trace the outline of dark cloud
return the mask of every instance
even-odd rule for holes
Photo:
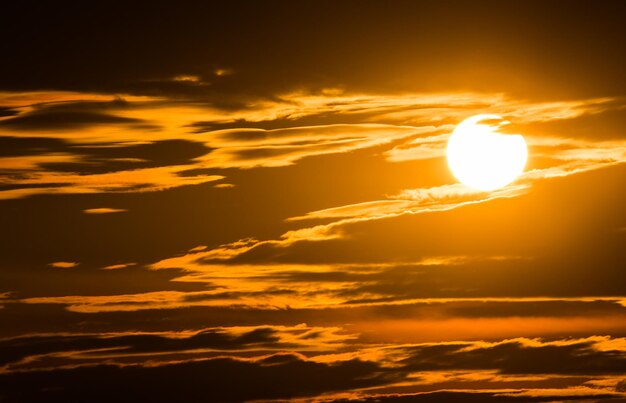
[[[284,354],[272,356],[256,361],[247,361],[228,358],[219,358],[166,365],[152,366],[131,365],[122,367],[109,365],[39,372],[16,373],[0,375],[0,395],[5,401],[54,402],[81,401],[86,399],[91,402],[133,401],[170,402],[183,396],[186,401],[246,401],[254,399],[286,398],[311,395],[334,391],[378,385],[388,382],[393,378],[383,372],[376,364],[357,360],[346,361],[334,364],[325,364],[312,362],[295,355]]]
[[[63,152],[67,151],[70,146],[62,139],[51,137],[23,137],[1,136],[0,139],[0,157],[9,157],[35,155],[42,153],[48,153]]]
[[[139,123],[137,119],[122,117],[92,112],[79,112],[45,113],[35,112],[22,115],[2,121],[2,126],[16,130],[48,130],[71,129],[78,129],[99,124],[124,124]]]
[[[190,164],[194,158],[208,154],[211,150],[205,143],[179,139],[173,139],[150,142],[142,144],[107,143],[90,143],[77,145],[59,138],[33,137],[15,137],[5,136],[0,138],[0,157],[33,156],[50,153],[62,153],[76,157],[73,162],[47,162],[43,161],[39,164],[40,168],[56,172],[77,172],[83,174],[92,174],[153,167]]]
[[[147,360],[165,363],[173,359],[184,360],[229,355],[237,355],[243,357],[257,357],[279,351],[305,351],[309,354],[332,350],[342,346],[344,342],[351,340],[352,336],[344,334],[337,327],[311,327],[302,324],[295,326],[270,326],[222,327],[176,332],[126,332],[99,334],[95,333],[68,333],[44,334],[0,339],[0,364],[5,372],[16,372],[30,370],[49,370],[62,367],[98,364],[105,355],[109,363],[130,363],[143,364]]]
[[[7,191],[19,189],[39,189],[37,188],[48,189],[60,188],[71,185],[68,183],[56,183],[34,184],[22,184],[17,183],[13,184],[4,184],[0,185],[0,191]]]
[[[84,145],[77,147],[68,147],[66,151],[77,156],[80,161],[65,163],[42,163],[41,167],[48,170],[59,172],[78,172],[82,174],[92,174],[127,170],[134,169],[187,164],[192,163],[193,159],[207,154],[212,150],[203,143],[184,140],[177,140],[173,139],[151,142],[146,144],[130,145],[121,144],[103,147]]]
[[[160,401],[186,389],[185,396],[193,401],[203,393],[204,400],[237,401],[258,398],[283,398],[299,396],[311,396],[326,392],[352,390],[356,388],[391,385],[400,380],[407,380],[409,374],[426,376],[433,371],[451,374],[467,371],[491,370],[499,374],[538,375],[552,377],[577,375],[596,376],[614,375],[622,377],[625,372],[626,354],[619,346],[620,341],[599,337],[581,340],[557,340],[552,342],[524,339],[488,344],[481,342],[434,344],[381,349],[377,355],[379,361],[363,361],[356,358],[319,362],[294,353],[282,353],[254,358],[226,357],[146,365],[84,365],[69,369],[52,369],[0,374],[1,396],[8,400],[51,401],[76,399],[89,391],[96,392],[95,402],[125,391],[124,398],[135,399],[139,397]],[[150,335],[121,335],[113,337],[83,336],[44,336],[16,338],[3,341],[5,359],[14,360],[34,354],[116,347],[115,353],[143,353],[174,352],[198,348],[237,349],[256,346],[279,347],[279,333],[266,326],[234,336],[221,330],[205,330],[185,339]],[[534,394],[532,390],[524,391],[507,389],[502,392],[491,392],[483,397],[497,401],[554,401],[562,397],[556,388],[550,393]],[[455,396],[472,401],[480,395],[452,391],[431,394],[376,396],[388,401],[443,401],[443,396]],[[566,395],[574,398],[606,398],[620,396],[606,389],[581,388],[581,393]],[[435,378],[429,387],[435,390],[444,386],[446,381]],[[483,387],[489,387],[489,382],[506,382],[505,378],[491,380],[483,378]],[[149,379],[156,382],[146,389],[144,382]],[[286,387],[282,379],[291,379]],[[471,377],[466,380],[469,386],[473,381]],[[615,390],[621,390],[618,382]],[[201,385],[210,386],[208,391]]]
[[[10,270],[6,269],[0,270],[1,287],[2,291],[13,291],[15,296],[70,295],[113,295],[139,293],[154,291],[201,291],[212,290],[211,286],[206,284],[180,283],[170,281],[181,273],[174,272],[168,273],[151,271],[138,266],[134,266],[121,270],[102,270],[105,266],[95,266],[89,263],[81,262],[80,268],[74,271],[54,270],[46,264],[39,267],[20,266]],[[135,281],[140,277],[142,281]],[[112,220],[114,226],[116,220]],[[51,283],[56,284],[51,287]]]
[[[20,112],[17,110],[12,108],[4,107],[0,107],[0,117],[5,117],[14,116],[18,114]]]
[[[535,402],[553,402],[555,403],[565,401],[589,401],[589,399],[594,399],[612,401],[620,401],[612,399],[620,396],[616,394],[588,391],[588,393],[579,395],[559,395],[558,392],[544,396],[531,396],[517,392],[502,393],[496,392],[485,392],[477,391],[473,392],[465,391],[439,391],[437,392],[431,392],[415,394],[398,394],[380,395],[351,399],[336,399],[331,401],[335,403],[363,402],[400,403],[447,403],[451,402],[466,403],[505,403],[524,402],[528,403]]]
[[[295,325],[306,323],[312,326],[341,326],[354,333],[362,333],[362,338],[377,343],[400,339],[408,343],[419,341],[456,340],[463,335],[493,339],[525,335],[529,337],[582,337],[592,334],[612,334],[617,337],[626,335],[623,324],[624,308],[618,302],[600,301],[591,302],[559,301],[452,301],[447,302],[427,301],[399,305],[385,304],[370,306],[346,306],[329,309],[303,308],[299,309],[253,308],[241,305],[215,306],[192,305],[197,299],[181,302],[180,306],[158,309],[151,302],[145,306],[124,304],[128,310],[88,312],[68,311],[63,304],[31,304],[17,303],[11,298],[4,301],[4,308],[0,310],[0,319],[15,325],[0,330],[3,337],[13,337],[23,334],[62,332],[70,327],[85,333],[110,332],[128,332],[138,329],[152,332],[181,331],[206,326],[232,326]],[[212,300],[201,293],[204,289],[182,284],[148,281],[146,276],[142,276],[145,289],[189,290],[200,294],[200,302]],[[105,291],[127,291],[137,287],[121,286],[115,283],[132,280],[133,274],[123,275],[124,270],[117,270],[110,274],[114,278],[98,277]],[[40,295],[46,295],[42,284],[38,289]],[[69,294],[63,289],[59,289],[59,295]],[[78,278],[89,278],[88,273]],[[86,290],[95,293],[98,289]],[[141,302],[141,295],[135,299]],[[401,331],[404,325],[408,331]],[[498,329],[498,325],[507,330]]]
[[[140,119],[119,116],[106,112],[110,110],[125,109],[128,105],[124,100],[119,99],[109,102],[77,102],[45,104],[36,106],[32,111],[23,112],[13,117],[0,121],[0,128],[25,131],[32,130],[60,130],[83,129],[91,126],[104,124],[113,125],[130,125],[136,128],[147,127],[152,127]]]
[[[456,345],[452,344],[428,346],[420,346],[410,350],[410,357],[402,360],[405,369],[414,371],[462,369],[494,369],[505,374],[597,374],[624,374],[626,370],[626,354],[621,349],[598,350],[595,340],[585,340],[560,343],[530,343],[526,340],[513,340],[485,346]]]
[[[226,329],[207,329],[185,336],[173,334],[124,334],[100,336],[96,335],[59,335],[22,337],[0,340],[0,364],[4,365],[17,362],[31,356],[63,352],[78,352],[86,350],[103,349],[113,349],[118,354],[173,352],[197,349],[233,350],[254,347],[274,348],[281,345],[285,348],[290,348],[289,344],[281,343],[276,330],[268,327],[245,331],[240,334],[229,333]]]

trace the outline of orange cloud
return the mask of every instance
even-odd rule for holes
[[[49,265],[55,268],[73,268],[78,266],[80,264],[77,262],[70,262],[61,261],[57,262],[49,263],[51,264]]]
[[[178,174],[183,171],[189,169],[189,166],[166,166],[168,167],[147,168],[123,171],[84,175],[69,173],[37,171],[23,175],[19,180],[10,180],[11,184],[26,185],[25,187],[0,192],[0,199],[8,199],[43,193],[92,193],[115,192],[136,192],[157,191],[185,185],[195,185],[224,179],[222,175],[202,175],[186,177]],[[66,184],[58,187],[57,183]]]
[[[91,209],[87,209],[83,210],[84,213],[89,214],[105,214],[123,212],[129,211],[125,209],[109,208],[93,208]]]
[[[103,267],[101,268],[104,270],[114,270],[127,268],[136,265],[136,263],[123,263],[121,264],[116,264]]]

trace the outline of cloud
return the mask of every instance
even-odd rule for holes
[[[254,239],[245,239],[210,250],[198,249],[192,249],[191,256],[168,259],[155,263],[152,267],[156,268],[177,267],[185,267],[185,263],[200,262],[208,263],[213,260],[226,260],[233,259],[260,247],[284,248],[299,242],[307,242],[326,241],[343,238],[342,227],[361,222],[399,216],[406,214],[415,214],[450,210],[470,204],[480,203],[499,198],[516,196],[525,187],[513,185],[499,190],[488,192],[475,191],[459,184],[455,184],[427,189],[418,189],[406,190],[395,196],[395,200],[368,202],[334,208],[308,213],[304,216],[290,218],[289,221],[299,221],[307,219],[325,219],[330,218],[339,219],[328,224],[324,224],[287,231],[281,235],[279,239],[261,241]]]
[[[64,140],[52,137],[27,137],[5,136],[0,136],[0,145],[2,146],[0,150],[0,157],[4,158],[9,157],[16,157],[29,156],[33,157],[37,154],[45,151],[46,154],[66,152],[67,145]]]
[[[0,121],[0,126],[13,130],[58,130],[63,129],[67,130],[78,129],[82,129],[94,125],[101,125],[124,124],[129,125],[142,123],[140,120],[101,113],[86,111],[77,112],[79,111],[47,112],[38,111],[13,117]]]
[[[553,102],[533,102],[511,99],[502,94],[484,93],[421,93],[401,95],[387,94],[345,93],[338,91],[314,94],[301,91],[282,94],[273,99],[252,103],[253,107],[241,111],[230,121],[235,124],[244,125],[255,123],[262,126],[273,121],[280,122],[284,127],[289,121],[297,125],[313,116],[325,122],[337,122],[338,117],[351,123],[362,122],[420,126],[434,125],[443,129],[469,116],[487,111],[495,114],[504,115],[517,122],[541,122],[565,119],[572,119],[583,115],[597,113],[620,107],[619,101],[615,98],[598,98],[582,100]],[[199,131],[209,131],[219,125],[220,120],[193,123]]]
[[[142,363],[148,360],[154,362],[171,360],[174,356],[179,359],[194,359],[198,357],[219,356],[227,352],[263,355],[269,352],[287,350],[306,352],[332,351],[343,346],[354,337],[335,327],[310,327],[303,324],[295,326],[222,327],[176,332],[130,332],[108,333],[66,333],[34,335],[0,339],[1,362],[2,372],[30,370],[38,370],[96,363],[106,358],[109,362],[128,363],[133,362]]]
[[[179,173],[185,170],[188,166],[166,166],[168,167],[149,168],[85,175],[55,172],[51,173],[36,171],[25,175],[17,182],[21,185],[16,189],[10,189],[0,193],[0,199],[6,199],[22,197],[35,194],[48,193],[66,194],[85,193],[126,192],[136,192],[157,191],[179,186],[200,184],[219,180],[225,177],[218,175],[200,175],[192,177],[180,176]]]
[[[105,270],[113,270],[122,269],[136,265],[136,263],[120,263],[122,264],[117,264],[106,266],[101,269]]]
[[[437,345],[424,345],[408,348],[408,357],[400,360],[407,370],[461,369],[498,369],[501,373],[512,374],[623,374],[626,356],[623,343],[617,343],[609,351],[601,346],[611,337],[598,337],[579,339],[548,341],[521,338],[490,343],[484,342]]]
[[[320,155],[346,152],[386,144],[395,140],[417,135],[423,132],[432,130],[431,127],[420,128],[379,124],[358,124],[342,125],[338,124],[284,128],[271,130],[255,129],[234,129],[213,131],[205,135],[211,138],[209,144],[217,150],[208,157],[206,163],[209,167],[222,168],[236,167],[241,168],[249,168],[262,166],[273,167],[289,165],[305,157]]]
[[[113,400],[134,401],[144,399],[155,402],[169,401],[175,396],[184,396],[188,400],[231,401],[246,401],[254,399],[285,398],[318,394],[324,392],[377,385],[388,381],[388,376],[383,375],[375,364],[356,360],[343,362],[331,365],[312,362],[299,355],[285,353],[252,359],[223,357],[182,362],[175,362],[165,365],[127,365],[123,366],[109,365],[38,372],[17,373],[0,375],[0,396],[8,400],[20,399],[31,400],[76,400],[88,395],[93,402],[104,402]],[[144,383],[149,382],[150,388]]]
[[[222,177],[214,175],[183,176],[181,173],[195,166],[194,159],[211,151],[204,144],[185,140],[167,140],[138,144],[117,143],[101,144],[93,143],[75,145],[62,139],[38,138],[0,137],[0,141],[8,144],[7,157],[0,157],[0,198],[7,199],[41,193],[80,193],[158,190],[188,184],[195,184],[215,180]],[[28,155],[36,152],[40,155]]]
[[[196,306],[229,307],[248,307],[252,309],[313,309],[397,306],[397,310],[411,311],[413,305],[420,308],[413,315],[437,316],[441,320],[460,318],[524,317],[536,314],[535,306],[543,305],[541,318],[564,317],[566,321],[572,319],[571,306],[591,315],[601,315],[607,329],[622,329],[621,324],[605,320],[612,315],[621,317],[626,302],[620,296],[601,296],[544,297],[540,291],[521,283],[521,278],[528,275],[525,259],[501,256],[472,258],[457,256],[429,258],[417,262],[330,264],[262,264],[194,263],[192,255],[187,255],[179,261],[175,260],[161,262],[152,269],[167,269],[184,268],[171,274],[171,281],[180,285],[197,285],[194,291],[160,291],[107,295],[80,295],[44,296],[21,298],[15,302],[34,304],[63,304],[71,311],[88,313],[168,309]],[[484,278],[484,281],[472,281],[468,288],[468,273]],[[591,329],[598,327],[601,323],[585,317]],[[537,328],[530,321],[527,330],[535,335]],[[600,304],[597,311],[585,312],[586,307]],[[106,269],[122,269],[129,265],[109,265]],[[576,326],[586,330],[585,322],[576,321]],[[512,293],[523,296],[498,297]],[[452,328],[460,324],[451,323],[445,326]],[[182,264],[188,258],[190,263]]]
[[[89,214],[106,214],[124,212],[129,211],[125,209],[111,208],[90,208],[92,209],[87,209],[83,210],[84,213]]]
[[[111,101],[113,97],[109,94],[71,91],[30,91],[14,92],[4,91],[0,93],[0,104],[7,107],[28,111],[39,106],[44,107],[52,105],[64,105],[85,102],[101,102],[105,103]],[[126,94],[122,94],[117,97],[127,101],[143,101],[152,100],[155,98]]]
[[[189,82],[196,83],[201,81],[201,79],[199,76],[195,75],[180,75],[173,77],[174,82],[175,81]]]
[[[204,399],[223,401],[317,396],[323,401],[349,401],[353,399],[384,401],[445,401],[454,396],[464,401],[482,401],[486,398],[495,401],[553,401],[560,398],[579,399],[618,397],[626,355],[624,340],[598,336],[580,339],[561,339],[550,341],[522,338],[492,342],[477,341],[404,345],[379,345],[353,349],[344,353],[325,353],[314,349],[337,349],[335,344],[349,341],[334,329],[312,328],[302,325],[293,327],[222,328],[180,333],[152,333],[93,335],[41,335],[1,340],[0,346],[11,350],[9,360],[37,366],[37,361],[25,359],[36,351],[42,365],[46,355],[62,358],[55,368],[2,373],[0,379],[3,398],[12,398],[17,393],[28,393],[29,398],[71,399],[88,391],[105,400],[122,391],[132,398],[149,393],[158,400],[186,390],[186,396],[197,392]],[[300,346],[309,351],[313,342],[313,355],[308,357],[294,351],[268,354],[268,350]],[[218,354],[212,357],[193,356],[172,358],[171,353],[209,351],[216,348]],[[103,357],[111,357],[108,365],[93,365],[87,357]],[[146,389],[141,379],[151,379],[153,387]],[[135,357],[135,361],[116,363],[125,356]],[[615,346],[608,350],[599,346],[609,341]],[[291,379],[287,388],[276,379]],[[239,354],[246,350],[257,354],[246,357]],[[140,356],[157,358],[136,362]],[[77,365],[67,365],[68,360],[75,361]],[[109,381],[103,387],[102,378]]]
[[[315,400],[319,402],[338,402],[347,403],[356,401],[361,402],[395,402],[402,403],[406,402],[443,403],[453,402],[466,403],[490,403],[543,402],[577,401],[575,400],[588,401],[592,399],[599,401],[605,400],[610,401],[623,396],[612,391],[600,391],[589,388],[574,388],[570,389],[559,389],[547,390],[543,389],[533,390],[509,390],[505,392],[472,390],[463,390],[459,391],[445,390],[432,392],[414,393],[379,394],[369,396],[362,394],[352,394],[352,397],[341,397]]]
[[[3,309],[4,307],[4,306],[3,302],[7,300],[11,299],[12,293],[10,292],[1,292],[0,295],[0,309]]]
[[[55,268],[73,268],[78,266],[80,264],[76,262],[70,262],[61,261],[57,262],[49,263],[51,264],[49,265]]]
[[[402,145],[394,147],[386,152],[387,160],[391,162],[399,162],[420,160],[438,158],[445,156],[445,150],[449,136],[448,132],[447,134],[417,139]]]
[[[342,218],[365,219],[380,219],[405,214],[413,214],[427,212],[443,211],[474,203],[484,202],[503,197],[512,197],[520,193],[524,186],[510,186],[503,189],[490,192],[475,190],[461,184],[453,184],[429,188],[404,190],[398,195],[390,196],[390,200],[367,202],[310,212],[304,216],[288,218],[291,222],[308,219]]]
[[[2,329],[2,336],[11,337],[26,334],[67,332],[69,328],[82,332],[133,332],[139,329],[159,332],[180,331],[205,327],[307,323],[311,326],[341,326],[349,334],[360,334],[358,342],[381,344],[455,341],[462,340],[525,337],[583,337],[593,334],[625,334],[626,313],[619,298],[600,297],[562,298],[533,297],[519,298],[417,298],[413,300],[382,300],[358,303],[301,307],[271,306],[247,305],[236,300],[237,295],[213,295],[201,293],[171,293],[168,301],[153,294],[141,295],[155,286],[133,287],[138,295],[104,295],[109,289],[94,288],[99,298],[52,296],[43,299],[23,301],[21,293],[14,293],[3,300],[5,308],[0,311],[2,320],[16,323],[10,328]],[[125,281],[137,277],[136,272],[122,277],[127,270],[112,270],[106,273],[113,277],[113,281]],[[301,281],[308,279],[314,288],[324,274],[306,276],[295,278]],[[342,281],[342,272],[325,274],[333,281]],[[171,287],[187,290],[176,282]],[[142,285],[152,281],[143,277]],[[291,294],[295,300],[299,294]],[[110,293],[119,294],[117,289]],[[83,294],[93,291],[86,289]],[[267,298],[273,293],[268,291]]]

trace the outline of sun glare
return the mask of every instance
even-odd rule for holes
[[[503,134],[498,132],[499,127],[507,123],[499,115],[481,114],[466,119],[457,126],[449,139],[447,149],[447,158],[449,167],[456,178],[465,185],[478,190],[488,191],[500,188],[514,181],[523,171],[526,164],[528,154],[526,142],[521,134]]]

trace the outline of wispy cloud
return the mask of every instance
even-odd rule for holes
[[[22,173],[21,178],[17,180],[4,180],[6,185],[20,185],[15,189],[7,190],[0,192],[0,199],[6,199],[44,193],[88,193],[123,192],[139,192],[165,190],[174,187],[186,185],[195,185],[219,180],[225,178],[220,175],[201,175],[188,177],[179,175],[182,171],[189,169],[189,166],[171,166],[167,167],[150,168],[86,175],[68,173],[37,171],[30,173]]]
[[[0,362],[0,372],[8,372],[59,367],[75,365],[84,365],[106,359],[111,362],[142,363],[148,358],[153,362],[163,361],[167,363],[174,355],[179,359],[242,353],[262,355],[287,349],[294,351],[316,353],[340,349],[355,337],[336,327],[318,327],[301,324],[294,326],[260,326],[220,327],[174,332],[129,332],[107,333],[63,333],[32,335],[0,339],[0,349],[3,353]]]
[[[136,265],[136,263],[121,263],[119,264],[115,264],[103,267],[102,269],[105,270],[111,270],[124,269]]]
[[[102,208],[95,208],[87,209],[83,210],[84,213],[89,214],[106,214],[124,212],[129,211],[125,209],[111,208],[104,207]]]
[[[73,262],[60,261],[51,263],[50,264],[51,267],[64,269],[77,267],[80,264],[77,262]]]

